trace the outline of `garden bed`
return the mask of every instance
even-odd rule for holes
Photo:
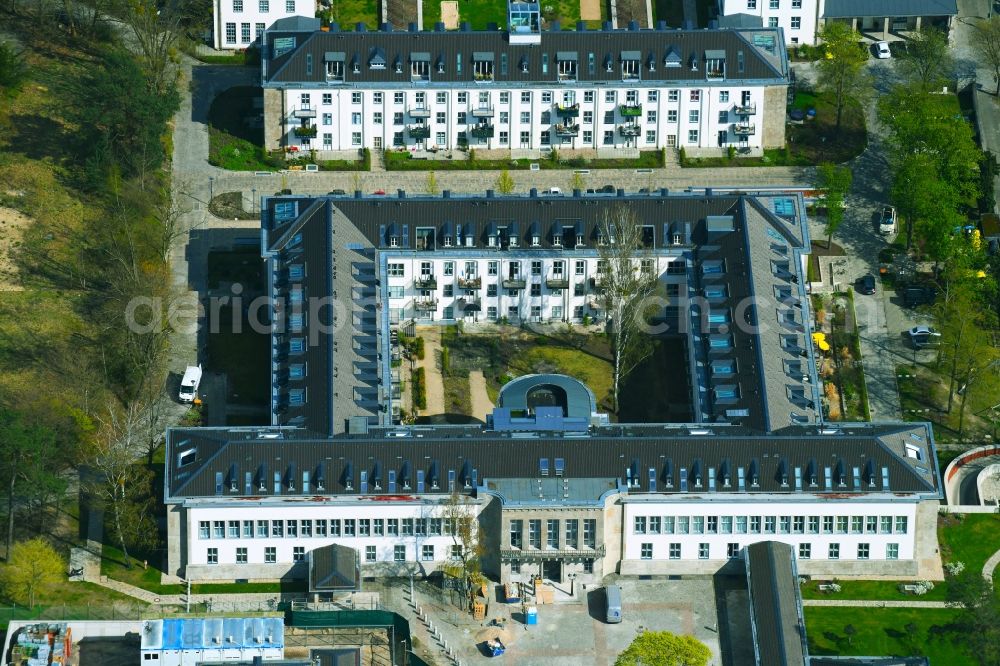
[[[243,206],[243,197],[242,192],[225,192],[214,197],[209,204],[209,212],[216,217],[223,219],[258,219],[259,215],[255,212],[246,211]],[[259,254],[256,250],[254,254]]]
[[[572,158],[559,159],[557,151],[553,151],[552,156],[535,159],[478,159],[473,156],[468,159],[417,159],[407,150],[389,150],[384,153],[386,170],[393,171],[418,171],[422,170],[435,171],[466,170],[529,170],[532,164],[538,164],[540,169],[619,169],[642,168],[661,168],[664,164],[664,155],[662,150],[641,151],[639,158],[620,158],[598,159]]]
[[[824,410],[827,418],[832,420],[861,421],[870,420],[870,414],[860,348],[860,341],[854,308],[853,291],[835,293],[831,296],[815,295],[813,313],[816,320],[816,332],[823,332],[830,347],[829,351],[821,351],[816,346],[818,373],[823,384]]]

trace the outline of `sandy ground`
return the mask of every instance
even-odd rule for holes
[[[601,20],[601,5],[600,0],[580,0],[580,16],[581,20]]]
[[[31,221],[29,217],[13,209],[0,207],[0,291],[19,291],[23,289],[19,282],[17,271],[13,258],[13,253],[19,245],[23,231]]]
[[[441,19],[444,24],[446,30],[451,30],[458,29],[459,25],[459,12],[457,0],[448,0],[440,2],[441,10]],[[586,0],[588,1],[597,2],[597,0]],[[599,13],[599,4],[598,11]]]
[[[488,395],[485,378],[482,371],[478,370],[474,370],[469,372],[469,385],[470,391],[472,416],[481,420],[485,421],[486,415],[492,413],[494,405],[490,400]]]
[[[418,327],[414,330],[416,336],[424,338],[425,352],[424,359],[417,361],[417,367],[424,367],[425,373],[427,396],[427,408],[421,411],[421,415],[439,415],[445,413],[443,377],[440,368],[441,344],[441,328],[437,326],[430,326],[426,327]]]

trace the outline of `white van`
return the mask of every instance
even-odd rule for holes
[[[198,366],[188,366],[185,371],[180,384],[179,397],[180,402],[185,403],[191,403],[195,400],[202,376],[202,369],[199,364]]]
[[[617,585],[609,585],[605,587],[606,605],[606,623],[618,623],[622,622],[622,589]]]

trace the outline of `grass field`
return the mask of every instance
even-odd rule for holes
[[[438,160],[415,159],[408,151],[390,150],[384,153],[386,169],[390,171],[397,170],[413,171],[418,170],[437,171],[458,170],[529,170],[533,163],[538,164],[540,169],[579,169],[658,168],[663,166],[664,162],[663,150],[640,151],[639,158],[616,158],[587,160],[582,158],[553,159],[549,158],[512,160],[508,159],[484,160],[486,159]]]
[[[861,609],[848,607],[806,607],[804,610],[810,655],[907,655],[926,655],[932,664],[945,664],[949,666],[974,666],[979,662],[968,654],[950,626],[958,616],[958,611],[950,609],[866,608],[859,613]],[[845,629],[850,624],[857,632],[849,638]]]
[[[901,365],[896,367],[903,416],[905,420],[928,421],[933,422],[936,439],[940,442],[956,441],[960,439],[959,430],[959,396],[955,399],[952,411],[947,413],[948,377],[944,368],[941,373],[934,371],[933,364],[926,365]],[[994,425],[980,414],[996,403],[996,395],[988,391],[975,391],[970,395],[965,411],[962,438],[978,441],[985,435],[993,436],[996,432]]]
[[[964,562],[966,569],[977,572],[981,571],[987,559],[1000,548],[1000,515],[992,514],[955,514],[943,516],[939,519],[938,536],[942,558],[945,563],[956,561]]]
[[[335,22],[339,24],[342,30],[354,30],[357,23],[363,22],[369,30],[376,29],[379,22],[378,0],[336,0],[329,11],[324,13],[322,18],[328,22]],[[395,26],[404,28],[407,26]]]
[[[212,165],[231,170],[250,170],[273,171],[281,165],[271,161],[263,147],[264,135],[262,123],[248,123],[247,120],[261,113],[254,110],[253,100],[262,97],[262,90],[256,87],[241,86],[232,88],[218,95],[212,103],[209,112],[209,161]]]

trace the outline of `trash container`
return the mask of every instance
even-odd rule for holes
[[[526,616],[526,625],[538,625],[538,616],[537,607],[533,606],[527,607]]]

